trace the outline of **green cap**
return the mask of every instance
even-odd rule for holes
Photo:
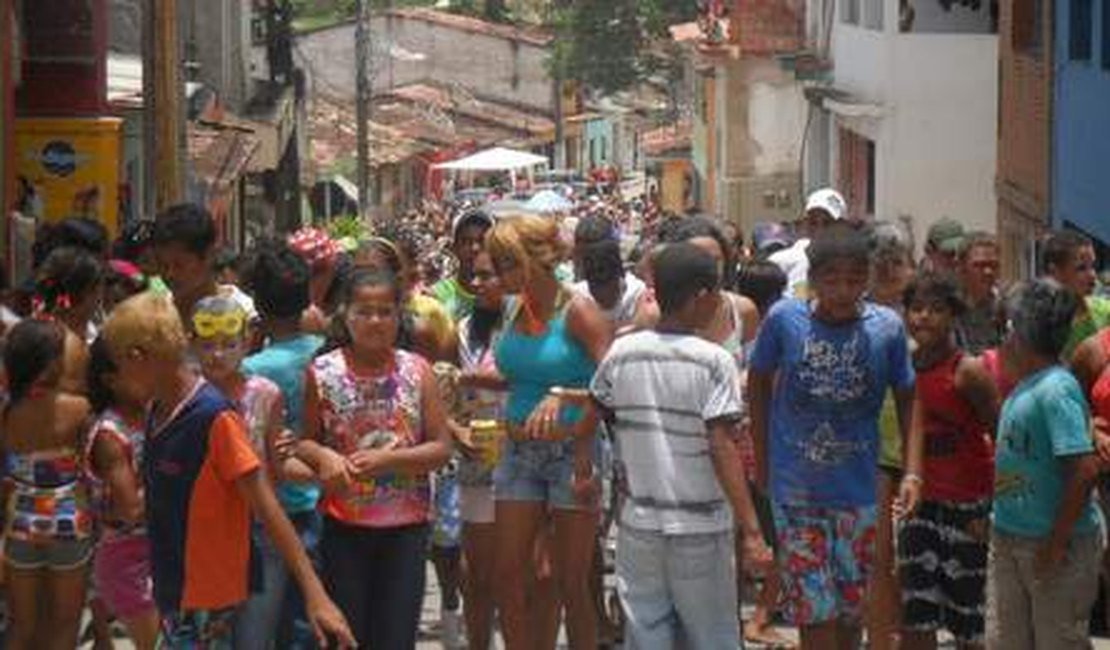
[[[950,218],[943,218],[931,226],[928,231],[927,241],[930,246],[945,253],[958,253],[961,249],[966,234],[962,224]]]

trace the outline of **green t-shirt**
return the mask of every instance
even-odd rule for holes
[[[1110,300],[1101,297],[1091,296],[1086,299],[1087,313],[1079,318],[1073,323],[1069,337],[1063,353],[1064,362],[1069,362],[1075,349],[1085,340],[1110,324]]]
[[[433,285],[429,293],[446,309],[455,323],[470,315],[473,311],[476,299],[474,295],[465,289],[455,276],[441,280]]]
[[[880,444],[879,449],[879,467],[900,470],[903,466],[902,440],[899,426],[896,401],[892,392],[888,391],[883,404],[879,419]]]

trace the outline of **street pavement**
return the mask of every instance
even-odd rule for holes
[[[429,562],[427,573],[426,590],[420,626],[422,633],[417,645],[417,650],[442,650],[440,640],[427,632],[433,630],[440,615],[440,596],[433,569]],[[1110,639],[1094,639],[1093,644],[1094,650],[1110,650]],[[129,641],[122,639],[117,639],[114,646],[118,650],[133,650],[133,646]],[[792,628],[779,628],[780,632],[788,638],[797,641],[797,631]],[[939,647],[943,649],[956,648],[950,637],[943,640]],[[558,650],[565,650],[569,648],[564,634],[560,634]],[[503,650],[505,646],[498,636],[492,650]],[[751,605],[745,605],[743,614],[746,619],[751,613]],[[759,646],[749,645],[745,646],[750,650],[754,648],[758,650]],[[91,644],[86,644],[82,648],[91,650]]]

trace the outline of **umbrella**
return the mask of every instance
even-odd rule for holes
[[[552,190],[543,190],[534,195],[523,207],[530,212],[543,214],[569,212],[573,209],[574,205],[572,201]]]
[[[498,216],[523,213],[528,211],[525,203],[510,199],[506,199],[486,204],[485,209],[493,215]]]

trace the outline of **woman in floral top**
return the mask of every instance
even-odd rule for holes
[[[325,518],[322,548],[324,582],[350,622],[360,646],[378,648],[414,648],[424,588],[424,565],[431,507],[429,473],[447,462],[452,448],[446,415],[430,365],[419,356],[395,348],[401,312],[402,290],[393,274],[357,270],[348,283],[338,320],[345,326],[343,345],[315,359],[306,376],[305,433],[297,452],[315,469],[326,491],[320,505]]]

